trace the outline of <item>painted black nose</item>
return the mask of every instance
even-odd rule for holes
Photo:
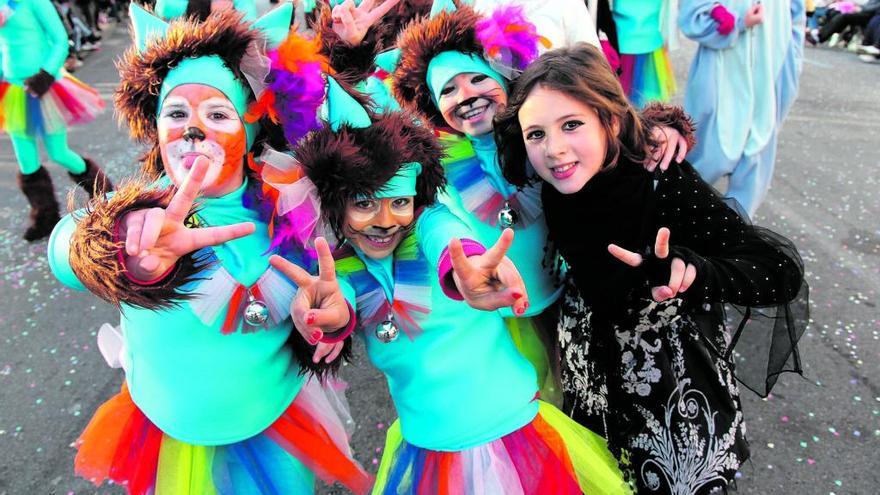
[[[183,134],[184,140],[189,141],[203,141],[206,137],[202,130],[196,127],[188,127]]]

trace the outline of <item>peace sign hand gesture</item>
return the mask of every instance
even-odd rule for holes
[[[363,0],[358,7],[353,0],[345,0],[344,2],[334,7],[331,12],[333,31],[344,41],[352,46],[357,46],[362,42],[368,30],[372,26],[396,5],[401,0],[386,0],[379,6],[375,8],[376,0]]]
[[[298,285],[298,290],[291,304],[291,315],[295,326],[304,339],[311,345],[318,345],[312,360],[316,363],[326,356],[326,363],[332,362],[342,350],[343,342],[328,343],[320,342],[326,333],[333,333],[347,326],[351,317],[348,304],[342,293],[336,277],[335,264],[328,243],[322,236],[314,241],[318,256],[319,272],[318,276],[313,276],[302,268],[279,256],[271,256],[270,264]]]
[[[529,304],[524,282],[516,267],[506,254],[513,241],[514,234],[512,229],[505,229],[497,242],[483,254],[469,257],[465,255],[460,239],[453,239],[448,246],[454,282],[460,293],[468,304],[476,309],[491,310],[512,306],[516,315],[524,314]]]
[[[651,291],[653,299],[658,302],[673,298],[678,294],[686,291],[691,286],[697,274],[694,264],[686,264],[681,258],[673,258],[671,262],[671,271],[669,281],[667,285],[653,287]],[[614,244],[609,244],[608,251],[616,258],[633,267],[638,267],[645,261],[642,255],[622,248]],[[663,227],[658,230],[655,244],[654,255],[659,259],[666,259],[669,255],[669,247],[670,229]]]
[[[132,211],[128,213],[121,219],[119,231],[125,244],[124,260],[126,269],[130,275],[139,280],[153,280],[165,273],[183,256],[203,248],[220,244],[249,235],[255,231],[255,225],[249,221],[230,225],[201,228],[187,228],[184,223],[198,195],[209,166],[208,160],[200,156],[195,162],[184,182],[175,193],[166,208],[157,207]]]

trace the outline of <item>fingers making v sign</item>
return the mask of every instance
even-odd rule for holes
[[[454,282],[460,293],[467,303],[476,309],[491,310],[512,306],[515,314],[520,315],[524,314],[529,305],[528,298],[524,282],[516,267],[506,254],[513,242],[514,232],[510,229],[505,229],[497,242],[483,254],[470,257],[466,256],[460,239],[453,239],[448,246]]]
[[[195,162],[183,183],[174,194],[167,207],[163,208],[159,207],[137,210],[128,213],[122,218],[119,230],[121,239],[125,245],[125,264],[129,274],[139,280],[153,280],[165,273],[183,256],[203,248],[217,245],[254,233],[255,227],[254,223],[244,222],[230,225],[199,228],[188,228],[185,222],[199,193],[209,167],[208,160],[200,156]]]
[[[344,41],[353,46],[359,45],[363,40],[371,26],[372,26],[396,5],[401,0],[387,0],[376,7],[377,0],[364,0],[357,6],[353,0],[345,0],[344,2],[334,7],[331,12],[333,31]]]
[[[318,346],[312,360],[316,363],[326,357],[325,362],[332,362],[342,350],[344,336],[339,331],[350,324],[351,314],[336,277],[334,260],[327,241],[320,237],[314,242],[318,257],[318,276],[313,276],[304,269],[279,256],[273,256],[270,260],[271,265],[297,284],[298,290],[291,304],[291,315],[295,326],[303,338],[311,345]]]
[[[691,285],[697,276],[696,267],[692,264],[687,263],[678,257],[671,259],[669,282],[665,285],[652,287],[651,291],[653,299],[658,302],[676,297],[680,293],[684,293]],[[608,250],[612,256],[633,267],[640,267],[645,261],[643,255],[627,250],[614,244],[609,244]],[[669,257],[669,246],[670,230],[665,227],[659,229],[655,240],[654,255],[657,259],[664,260]]]

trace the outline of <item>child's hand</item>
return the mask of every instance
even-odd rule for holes
[[[348,304],[343,295],[336,277],[334,261],[329,246],[324,238],[320,237],[314,242],[318,254],[319,276],[312,276],[302,268],[279,256],[272,256],[269,263],[299,286],[291,306],[291,314],[295,327],[310,345],[316,345],[324,337],[324,333],[333,333],[349,324],[350,318]]]
[[[344,41],[352,46],[359,45],[363,40],[368,30],[372,26],[397,4],[401,0],[387,0],[379,6],[374,9],[376,0],[365,0],[357,7],[353,0],[345,0],[344,2],[334,7],[331,12],[332,22],[332,30]]]
[[[653,172],[659,166],[661,171],[667,170],[673,159],[678,163],[682,162],[688,153],[687,140],[674,128],[667,126],[656,126],[651,131],[651,140],[657,143],[656,147],[651,151],[651,161],[645,164],[646,171]]]
[[[671,274],[667,285],[654,287],[651,290],[653,299],[658,302],[673,298],[678,294],[686,291],[696,278],[696,267],[691,264],[686,264],[681,258],[674,258],[671,262]],[[640,254],[624,249],[611,243],[608,247],[609,252],[616,258],[633,267],[639,267],[644,260]],[[659,228],[655,243],[655,256],[659,259],[666,259],[669,254],[669,242],[670,232],[668,228]]]
[[[120,240],[125,242],[124,262],[128,273],[136,279],[146,281],[153,280],[165,273],[183,256],[202,248],[221,244],[254,233],[255,227],[254,223],[244,222],[230,225],[191,229],[183,225],[198,195],[209,166],[206,158],[198,157],[181,187],[177,190],[166,208],[154,208],[131,211],[122,218],[119,226]]]
[[[747,11],[745,17],[745,26],[749,28],[762,23],[764,19],[764,8],[762,4],[758,3],[751,6]]]
[[[339,355],[344,347],[344,341],[334,343],[325,343],[321,342],[317,343],[315,351],[313,355],[313,363],[319,363],[323,357],[325,363],[332,363]]]
[[[521,275],[506,254],[512,243],[514,235],[513,230],[505,229],[496,244],[483,254],[469,257],[465,256],[460,239],[453,239],[449,245],[449,254],[453,269],[452,273],[455,284],[462,296],[469,305],[477,309],[494,310],[512,305],[515,315],[522,315],[529,306],[527,293]]]

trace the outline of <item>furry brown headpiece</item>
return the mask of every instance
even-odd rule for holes
[[[442,148],[431,130],[414,122],[408,113],[395,112],[381,115],[371,115],[372,125],[367,128],[357,128],[344,124],[335,132],[328,126],[307,136],[294,149],[294,154],[303,166],[309,179],[314,183],[320,196],[322,217],[341,239],[345,210],[350,199],[360,196],[372,196],[384,186],[397,172],[402,165],[416,161],[422,165],[422,173],[417,177],[415,208],[434,204],[437,193],[447,184],[441,162],[443,155]]]
[[[161,86],[169,71],[185,59],[213,55],[221,57],[228,68],[246,85],[246,80],[240,69],[241,62],[251,44],[263,36],[259,31],[251,29],[249,24],[242,22],[242,14],[231,10],[213,13],[203,22],[192,20],[175,20],[170,24],[167,34],[149,45],[145,50],[139,51],[136,46],[131,46],[116,64],[122,81],[115,93],[115,104],[117,108],[117,117],[120,122],[128,125],[132,138],[144,143],[153,143],[157,141],[156,117]]]
[[[448,126],[434,101],[427,83],[427,75],[429,64],[434,57],[443,52],[452,51],[483,56],[483,46],[476,38],[476,24],[482,17],[470,7],[463,6],[452,12],[442,12],[432,18],[419,21],[411,25],[403,32],[398,40],[398,47],[401,51],[399,63],[393,75],[393,92],[395,97],[406,109],[426,116],[435,126],[444,127]]]

